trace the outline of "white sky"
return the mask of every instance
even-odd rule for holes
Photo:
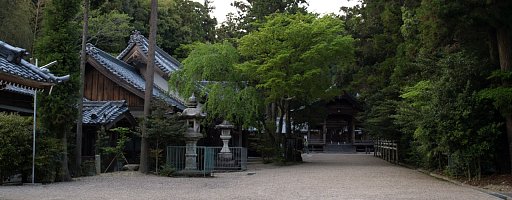
[[[358,0],[307,0],[309,4],[308,9],[309,11],[321,14],[334,13],[339,14],[342,6],[352,7],[358,4]],[[226,17],[224,16],[230,12],[236,13],[236,9],[229,4],[235,0],[213,0],[213,5],[215,8],[212,14],[216,17],[219,24],[224,21],[225,21]],[[205,0],[193,0],[195,1],[203,3]]]

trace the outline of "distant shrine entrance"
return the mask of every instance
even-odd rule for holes
[[[356,118],[357,114],[363,111],[362,108],[355,97],[344,92],[342,95],[335,97],[332,101],[320,103],[318,106],[324,109],[324,115],[315,119],[307,133],[308,146],[310,150],[315,151],[353,152],[360,151],[365,151],[369,143],[369,135],[360,128],[360,123]]]

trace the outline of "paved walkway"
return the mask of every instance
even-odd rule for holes
[[[292,166],[280,167],[270,165],[256,164],[249,166],[249,170],[245,172],[229,173],[218,173],[212,178],[169,178],[150,175],[145,176],[135,172],[109,173],[98,176],[81,178],[73,182],[34,186],[12,186],[0,187],[0,199],[50,199],[54,200],[75,199],[183,199],[187,200],[198,199],[217,199],[221,200],[234,199],[313,199],[317,200],[326,199],[459,199],[463,200],[476,199],[482,200],[498,198],[478,191],[433,178],[416,171],[393,165],[369,155],[359,154],[308,154],[303,156],[306,163]],[[254,175],[247,174],[254,171]]]

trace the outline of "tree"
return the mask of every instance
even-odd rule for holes
[[[501,99],[494,104],[510,105],[505,91],[498,92],[485,89],[490,86],[495,87],[501,84],[502,75],[491,75],[492,70],[499,68],[499,51],[496,30],[502,27],[510,27],[509,3],[494,1],[452,1],[448,2],[427,0],[391,1],[364,1],[360,7],[352,8],[344,8],[347,28],[357,41],[357,66],[352,73],[342,77],[349,89],[358,91],[365,104],[364,114],[361,118],[365,129],[377,137],[400,140],[401,157],[407,162],[435,169],[442,169],[454,174],[470,177],[479,173],[481,163],[498,167],[500,161],[496,158],[504,156],[499,151],[499,140],[494,140],[504,129],[500,125],[502,120],[486,99]],[[495,106],[503,112],[505,107]],[[496,78],[486,80],[489,75]],[[496,98],[495,93],[504,95]],[[478,96],[474,94],[484,89]]]
[[[84,0],[83,22],[82,37],[81,51],[80,58],[79,85],[79,94],[77,100],[78,110],[77,125],[76,134],[75,163],[76,172],[81,172],[81,166],[82,162],[81,158],[82,154],[82,137],[83,137],[82,133],[83,109],[84,83],[85,76],[86,54],[86,41],[88,37],[89,7],[89,0]]]
[[[125,38],[130,31],[135,28],[129,23],[132,19],[128,14],[122,13],[116,10],[113,10],[107,13],[102,13],[98,10],[93,10],[91,14],[90,26],[90,34],[88,37],[87,42],[92,43],[99,48],[107,52],[119,52],[126,47],[126,43]]]
[[[158,0],[151,0],[151,8],[150,29],[149,43],[148,56],[148,61],[146,69],[145,82],[144,111],[144,119],[142,128],[141,143],[141,150],[139,171],[142,173],[148,173],[148,145],[147,136],[148,138],[147,125],[148,118],[151,113],[151,101],[153,93],[153,81],[154,77],[155,57],[156,42],[157,24],[157,8]]]
[[[34,38],[33,37],[32,20],[34,16],[34,4],[29,0],[20,0],[18,1],[2,1],[2,7],[0,10],[0,27],[3,27],[0,30],[0,40],[1,40],[15,46],[18,46],[27,49],[31,49]]]
[[[499,109],[505,119],[506,135],[507,135],[508,143],[510,167],[510,171],[512,174],[512,93],[512,49],[511,32],[512,24],[510,20],[512,16],[509,12],[509,9],[512,8],[512,3],[500,0],[496,0],[487,3],[487,16],[483,16],[488,22],[492,28],[489,52],[491,60],[498,60],[499,69],[490,77],[498,80],[498,86],[486,89],[481,92],[481,97],[485,99],[491,99],[496,108]]]
[[[164,51],[169,52],[176,56],[179,59],[185,58],[189,52],[186,48],[181,47],[196,42],[213,42],[215,39],[215,25],[217,24],[216,19],[211,18],[209,14],[213,8],[210,8],[207,0],[204,5],[197,2],[189,0],[175,0],[169,2],[167,6],[161,6],[161,11],[159,14],[159,19],[158,44]]]
[[[257,0],[241,1],[237,0],[230,4],[237,9],[237,13],[227,13],[227,22],[223,22],[217,30],[217,35],[220,40],[235,38],[239,38],[250,32],[257,30],[259,25],[265,22],[267,16],[276,13],[287,13],[294,14],[299,13],[306,14],[307,2],[304,0],[284,0],[280,1],[270,0]]]
[[[71,78],[68,82],[55,86],[50,94],[41,95],[40,101],[39,118],[43,128],[56,135],[60,140],[62,151],[59,160],[61,164],[60,171],[57,176],[57,180],[62,181],[70,181],[71,177],[68,168],[68,160],[67,139],[70,134],[75,122],[77,114],[75,105],[78,97],[78,82],[79,48],[79,27],[75,20],[80,10],[80,0],[54,0],[47,3],[45,10],[45,15],[43,21],[42,37],[38,40],[36,48],[36,55],[41,61],[41,63],[48,63],[55,60],[59,63],[51,67],[51,72],[59,76],[71,74]]]
[[[169,145],[173,144],[176,145],[180,145],[184,140],[183,134],[186,129],[184,120],[179,119],[179,116],[172,109],[167,103],[157,100],[152,102],[152,109],[153,111],[148,119],[147,124],[147,130],[148,136],[151,141],[154,155],[155,159],[155,171],[158,175],[161,154],[160,153],[165,150],[165,146],[162,149],[161,145]]]
[[[259,127],[258,120],[261,110],[262,100],[254,87],[246,84],[245,80],[241,74],[236,70],[235,65],[239,63],[240,58],[237,49],[227,42],[211,44],[198,43],[190,47],[192,50],[189,56],[183,61],[184,69],[170,75],[170,86],[183,95],[188,96],[194,92],[203,96],[207,96],[205,110],[208,114],[208,120],[213,121],[220,119],[224,119],[243,127]]]
[[[285,116],[286,122],[287,137],[291,135],[289,112],[293,109],[290,102],[299,102],[303,105],[307,105],[319,99],[327,99],[336,95],[336,90],[329,90],[334,84],[332,77],[333,73],[345,67],[350,67],[354,59],[353,39],[344,32],[342,21],[331,16],[326,16],[319,18],[313,15],[292,14],[274,14],[257,30],[241,38],[239,45],[239,51],[247,60],[238,67],[250,84],[261,91],[266,103],[273,103],[278,107],[279,120],[276,138],[280,138]],[[270,118],[271,122],[275,120]]]

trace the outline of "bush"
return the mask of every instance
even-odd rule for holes
[[[22,172],[21,170],[30,163],[32,157],[31,154],[32,145],[31,138],[31,118],[27,117],[23,117],[15,114],[0,113],[0,184],[3,182],[4,178]]]
[[[54,182],[58,172],[60,165],[59,161],[61,158],[61,150],[62,148],[59,140],[55,138],[51,137],[46,133],[38,133],[36,137],[36,147],[35,170],[35,178],[36,182],[46,183],[50,183]],[[31,166],[27,168],[31,171]]]
[[[166,164],[162,166],[158,174],[161,176],[165,176],[169,177],[173,175],[174,175],[175,171],[176,173],[176,168],[171,164]]]

